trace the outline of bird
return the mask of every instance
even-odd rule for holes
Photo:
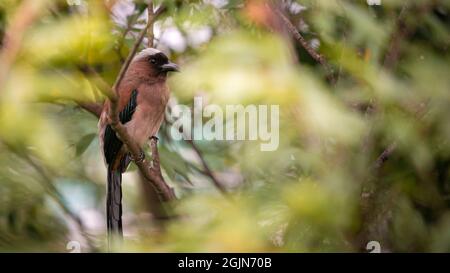
[[[163,52],[154,48],[146,48],[135,55],[132,60],[123,78],[117,87],[119,118],[131,139],[141,147],[141,155],[136,160],[132,157],[110,124],[109,112],[111,107],[111,101],[107,99],[104,104],[98,125],[100,144],[107,170],[107,199],[106,206],[107,230],[109,238],[114,237],[123,238],[122,219],[122,175],[132,161],[139,161],[144,159],[143,147],[149,139],[156,136],[164,119],[165,109],[170,96],[170,91],[166,80],[169,72],[179,72],[179,66],[171,62]]]

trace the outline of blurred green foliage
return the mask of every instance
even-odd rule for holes
[[[170,78],[173,102],[191,105],[195,95],[222,107],[228,104],[280,105],[280,146],[275,152],[261,152],[256,141],[195,141],[204,159],[231,194],[223,197],[212,184],[190,143],[172,140],[167,123],[160,132],[160,157],[166,181],[175,187],[179,199],[174,203],[176,217],[160,221],[146,203],[139,179],[133,165],[124,178],[124,209],[125,243],[118,251],[335,252],[365,251],[368,241],[378,241],[385,252],[450,252],[450,77],[450,27],[450,1],[383,1],[381,6],[370,6],[364,1],[337,0],[301,1],[272,1],[270,8],[264,8],[267,1],[155,1],[168,7],[155,23],[156,44],[181,65],[183,72]],[[65,251],[70,240],[82,240],[82,251],[91,251],[87,242],[106,252],[104,213],[106,175],[96,135],[97,118],[78,107],[76,101],[103,102],[93,70],[111,86],[145,19],[145,1],[62,1],[45,1],[40,16],[26,31],[17,57],[0,86],[0,251]],[[314,49],[325,57],[333,74],[315,61],[296,40],[286,36],[287,30],[276,23],[274,7],[281,8]],[[27,1],[8,0],[0,2],[0,38],[14,20],[14,16]],[[376,161],[388,147],[393,148],[386,162]],[[88,235],[84,234],[73,219],[78,214]]]

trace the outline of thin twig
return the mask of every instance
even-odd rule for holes
[[[383,65],[385,69],[393,69],[397,65],[400,54],[400,42],[409,37],[413,33],[415,26],[405,26],[404,17],[405,19],[405,14],[409,7],[407,2],[405,3],[401,10],[396,23],[397,27],[396,31],[393,33],[390,45],[385,57]],[[381,153],[374,164],[374,169],[379,170],[383,165],[390,157],[397,147],[396,142],[393,142]],[[416,20],[416,24],[418,24],[417,21],[421,18],[432,8],[432,4],[425,4],[419,8],[419,12]],[[423,116],[425,112],[421,107],[415,114],[416,118],[420,120]]]
[[[103,108],[101,104],[93,102],[83,102],[80,101],[76,102],[80,108],[84,109],[90,113],[94,115],[98,118],[100,117],[102,111],[102,107]]]
[[[396,21],[396,29],[392,35],[391,41],[389,45],[388,50],[385,56],[383,67],[386,69],[390,69],[394,68],[397,63],[400,53],[400,45],[401,41],[405,39],[412,32],[409,28],[405,26],[404,17],[405,19],[405,14],[408,8],[408,3],[405,3],[402,8],[398,17]]]
[[[220,193],[225,194],[227,194],[227,191],[223,184],[218,180],[212,171],[204,158],[204,157],[201,151],[197,146],[194,141],[188,138],[182,138],[186,141],[185,142],[189,144],[196,154],[200,160],[203,168],[203,170],[202,170],[198,168],[197,171],[198,171],[202,174],[209,177],[213,183],[214,186],[218,189]],[[171,121],[166,118],[165,117],[165,122],[171,125],[173,124]],[[179,130],[180,134],[184,134],[180,127]]]
[[[139,47],[139,46],[143,39],[146,33],[147,29],[149,25],[147,24],[142,31],[141,31],[128,56],[121,68],[118,76],[113,86],[113,90],[115,91],[115,96],[109,99],[114,101],[118,100],[118,98],[117,89],[124,77]]]
[[[164,227],[163,222],[167,220],[171,219],[171,215],[170,211],[168,211],[166,206],[162,203],[160,198],[152,185],[148,183],[147,179],[143,175],[142,173],[139,173],[139,180],[142,188],[143,198],[147,206],[148,212],[150,212],[157,225],[157,227],[163,229]],[[153,40],[154,42],[154,30],[153,32],[154,23],[157,18],[165,9],[162,5],[154,13],[153,5],[153,1],[149,1],[147,9],[148,15],[148,21],[147,38],[148,40],[147,47],[151,48],[154,47]],[[150,172],[152,172],[154,176],[158,177],[164,181],[161,170],[159,153],[157,143],[158,139],[153,136],[150,139],[150,145],[152,157]]]
[[[374,170],[380,170],[383,165],[391,156],[398,146],[396,142],[392,142],[378,157],[373,166]],[[419,121],[423,118],[426,113],[428,102],[424,102],[419,105],[419,109],[414,113],[414,118],[418,120]]]
[[[275,10],[275,11],[279,17],[280,17],[291,34],[307,52],[312,58],[323,66],[328,75],[326,76],[329,78],[330,82],[335,83],[335,81],[332,68],[331,67],[327,61],[324,56],[315,51],[315,49],[310,46],[306,40],[292,23],[283,13],[283,12],[278,9]]]
[[[147,36],[148,42],[147,46],[150,48],[154,47],[153,42],[154,36],[153,23],[155,19],[155,16],[153,8],[153,1],[151,0],[149,0],[147,10],[148,20],[150,27],[148,27],[147,32]]]
[[[121,36],[121,38],[116,48],[116,51],[118,55],[120,60],[123,63],[125,61],[121,53],[121,50],[127,35],[132,30],[133,24],[136,22],[132,21],[128,21],[125,29]],[[154,21],[163,13],[168,9],[163,5],[162,5],[155,11],[153,11],[153,8],[147,10],[149,11],[147,12],[151,11],[151,16],[147,17],[152,20],[151,25],[153,25]],[[148,29],[149,34],[151,32],[151,36],[150,35],[150,34],[147,35],[148,37],[154,36],[153,33],[153,27],[149,27]],[[148,47],[153,47],[153,43],[148,45]],[[149,3],[149,8],[151,4],[152,3]],[[139,15],[142,13],[138,14]]]
[[[154,20],[156,20],[156,18],[157,18],[162,14],[167,11],[167,7],[164,5],[160,5],[156,11],[154,13]]]
[[[122,34],[120,39],[115,49],[117,54],[119,58],[121,63],[123,63],[125,60],[121,52],[122,48],[123,45],[126,38],[126,37],[131,30],[132,28],[133,22],[129,21],[128,23],[127,21],[127,25],[123,33]]]
[[[103,107],[101,103],[88,102],[76,101],[78,106],[99,118]],[[153,36],[153,24],[157,18],[167,10],[166,5],[160,5],[156,11],[152,12],[152,16],[150,16],[151,20],[147,24],[143,31],[138,37],[138,40],[142,40],[140,37],[141,34],[145,35],[145,29],[149,29],[148,30],[147,34],[151,33]],[[87,67],[89,73],[93,74],[95,76],[94,80],[96,80],[97,85],[99,85],[103,91],[109,98],[112,94],[107,92],[113,90],[101,77],[95,70],[90,67]],[[132,23],[130,23],[122,36],[125,37],[131,29]],[[135,43],[135,47],[137,44],[136,51],[140,43],[139,43]],[[149,43],[149,47],[154,46]],[[133,48],[132,51],[136,49]],[[128,63],[127,67],[130,64]],[[154,9],[148,9],[153,10]],[[152,29],[152,31],[149,30]]]
[[[397,143],[395,142],[393,142],[383,151],[377,159],[374,165],[375,170],[379,170],[382,166],[390,157],[397,147]]]
[[[223,185],[216,177],[209,167],[202,153],[195,143],[194,142],[194,141],[189,139],[185,141],[190,145],[197,155],[201,162],[204,170],[204,174],[208,176],[219,191],[224,194],[228,194],[226,189]]]

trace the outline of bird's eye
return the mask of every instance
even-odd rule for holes
[[[153,58],[151,58],[150,61],[150,63],[155,64],[156,62],[157,61]]]

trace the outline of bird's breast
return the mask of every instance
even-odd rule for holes
[[[165,108],[169,99],[169,90],[165,84],[155,84],[150,86],[140,86],[137,98],[137,106],[135,112],[131,121],[125,125],[129,134],[141,147],[144,146],[148,139],[152,136],[156,136],[163,121],[164,120]]]

